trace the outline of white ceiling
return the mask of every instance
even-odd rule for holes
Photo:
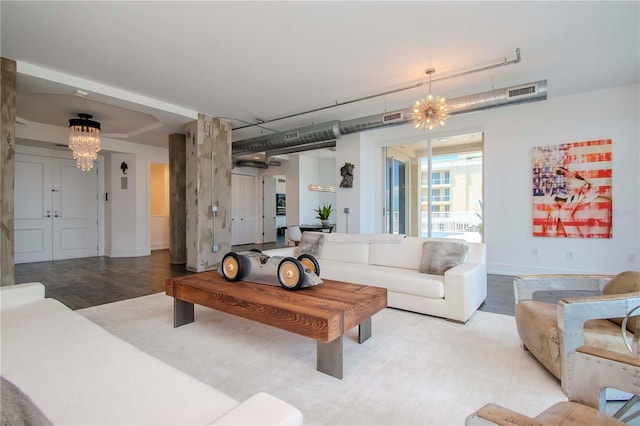
[[[36,122],[65,127],[78,112],[90,112],[102,125],[103,132],[131,141],[165,147],[168,133],[183,132],[183,124],[194,119],[196,112],[230,119],[234,128],[258,118],[267,120],[426,81],[425,68],[436,67],[434,79],[514,58],[516,48],[521,48],[521,63],[433,83],[433,93],[451,98],[544,79],[548,80],[548,98],[639,82],[640,68],[640,2],[559,2],[457,2],[229,2],[141,1],[111,2],[1,1],[1,55],[18,61],[17,114],[25,123]],[[337,119],[344,120],[407,107],[428,91],[424,87],[270,123],[264,126],[279,131]],[[234,131],[234,141],[271,132],[257,127]],[[76,88],[90,92],[86,98],[75,96]]]

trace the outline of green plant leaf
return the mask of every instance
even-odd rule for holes
[[[328,220],[331,213],[332,212],[336,210],[332,209],[332,205],[330,204],[326,205],[325,203],[325,205],[314,210],[317,214],[316,218],[322,220]]]

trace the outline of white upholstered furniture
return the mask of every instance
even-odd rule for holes
[[[299,246],[264,251],[266,254],[293,256],[306,248],[305,240],[309,237],[318,238],[323,235],[323,242],[314,248],[320,267],[320,276],[329,279],[388,288],[388,306],[444,318],[465,323],[486,298],[487,291],[486,276],[486,256],[484,243],[468,243],[468,251],[462,263],[446,271],[443,275],[419,273],[425,242],[449,242],[453,239],[434,239],[385,234],[357,234],[305,232]]]
[[[38,282],[0,288],[1,310],[1,376],[12,383],[28,397],[53,424],[130,424],[143,425],[150,424],[193,425],[202,424],[302,424],[302,415],[299,410],[266,393],[259,393],[242,402],[236,400],[134,347],[53,299],[45,298],[44,286]],[[203,354],[202,362],[214,362],[208,354]]]
[[[295,225],[291,225],[287,227],[287,238],[292,244],[293,245],[297,245],[299,242],[302,235],[302,233],[299,226]]]

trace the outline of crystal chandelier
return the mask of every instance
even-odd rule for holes
[[[416,128],[432,130],[435,127],[444,125],[448,115],[448,105],[445,98],[436,97],[435,100],[432,96],[431,91],[431,75],[435,72],[435,68],[430,68],[425,71],[429,76],[429,94],[428,98],[417,100],[413,110],[413,121]]]
[[[88,171],[92,169],[93,163],[97,158],[97,154],[100,149],[100,123],[92,120],[92,115],[79,113],[78,118],[70,119],[69,122],[70,133],[69,140],[69,147],[73,152],[73,157],[77,163],[77,167],[84,171]]]

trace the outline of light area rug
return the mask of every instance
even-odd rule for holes
[[[532,417],[556,402],[566,400],[558,381],[520,347],[514,317],[477,311],[465,325],[423,315],[387,308],[372,317],[372,338],[362,344],[357,344],[357,328],[350,330],[344,337],[344,378],[340,380],[316,371],[316,341],[211,309],[196,306],[194,323],[173,329],[172,298],[160,293],[152,295],[80,310],[78,312],[139,349],[212,386],[238,400],[243,400],[260,391],[267,392],[293,405],[303,412],[305,424],[347,425],[463,425],[467,416],[486,403],[494,402]]]

